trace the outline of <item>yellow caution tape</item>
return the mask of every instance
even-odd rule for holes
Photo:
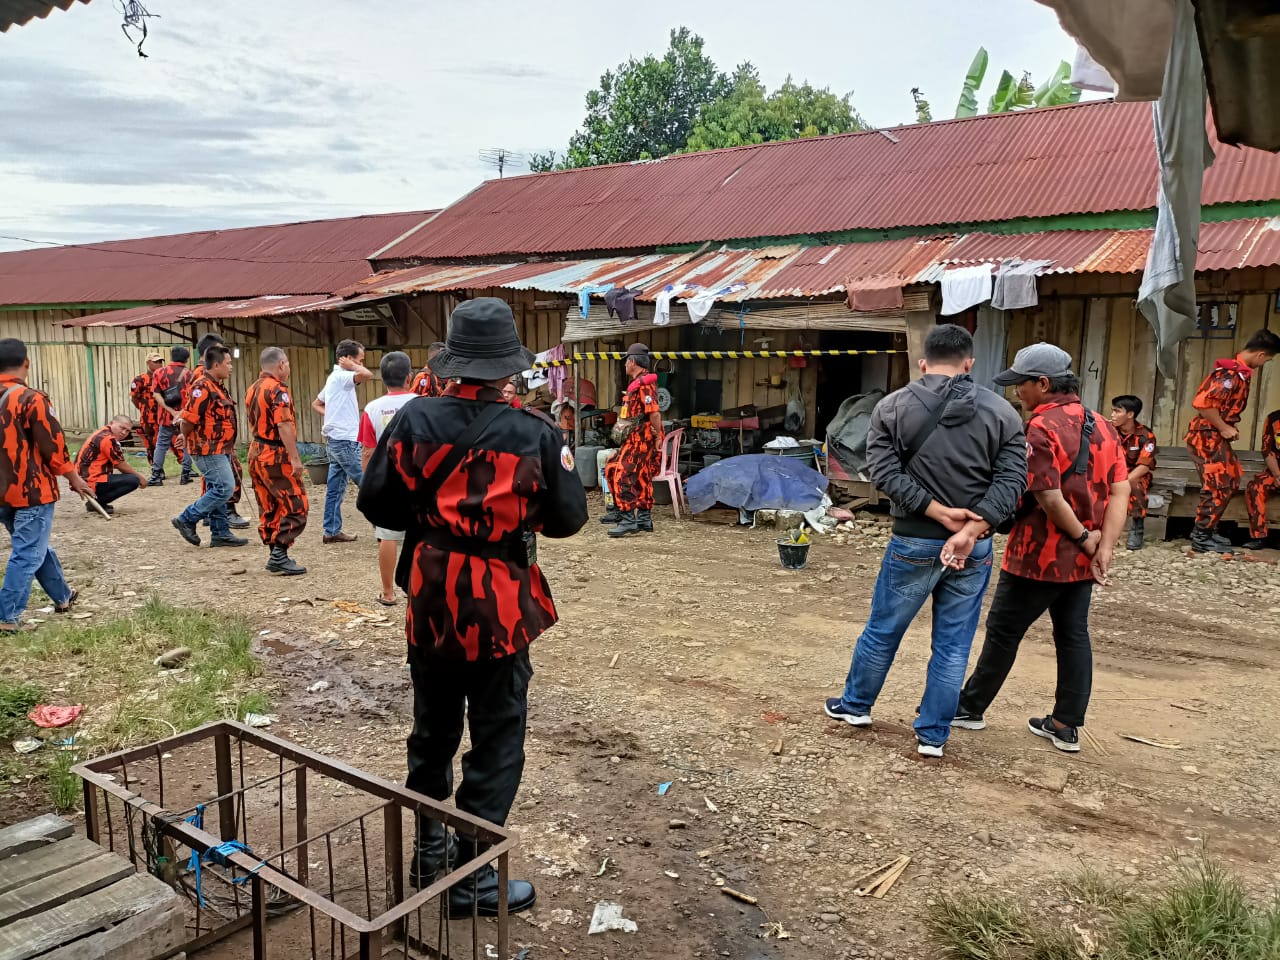
[[[856,356],[906,354],[906,350],[886,349],[849,349],[845,350],[710,351],[653,351],[648,354],[654,359],[704,360],[809,357]],[[537,362],[532,366],[539,368],[569,366],[576,362],[595,360],[624,360],[628,354],[623,351],[574,353],[570,359]]]

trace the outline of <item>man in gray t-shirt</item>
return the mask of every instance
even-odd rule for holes
[[[348,481],[360,484],[362,478],[361,451],[358,436],[360,414],[356,385],[373,379],[374,374],[363,365],[365,351],[362,345],[352,340],[342,340],[336,348],[336,363],[321,392],[312,403],[312,408],[324,417],[323,429],[330,463],[327,481],[322,540],[326,544],[356,541],[357,537],[343,532],[341,509]]]

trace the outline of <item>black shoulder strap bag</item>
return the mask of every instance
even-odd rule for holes
[[[953,392],[954,380],[952,380],[940,400],[936,402],[931,406],[925,423],[911,440],[903,449],[899,456],[904,471],[923,447],[925,443],[937,429]]]
[[[1082,475],[1087,473],[1090,455],[1090,441],[1096,427],[1093,413],[1086,408],[1083,415],[1079,448],[1073,462],[1070,473]],[[996,528],[997,533],[1008,534],[1012,529],[1016,521],[1028,514],[1036,505],[1034,493],[1026,492],[1023,496],[1014,514]]]

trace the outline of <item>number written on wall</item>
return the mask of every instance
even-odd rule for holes
[[[1086,371],[1096,382],[1100,377],[1101,369],[1096,360],[1091,360],[1088,367],[1087,366]]]

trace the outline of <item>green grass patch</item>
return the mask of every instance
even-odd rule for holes
[[[0,740],[7,741],[18,736],[31,726],[26,716],[32,708],[41,702],[44,696],[43,690],[39,685],[21,680],[0,676]]]
[[[38,631],[14,637],[8,670],[40,680],[57,678],[69,689],[61,696],[67,701],[84,703],[87,709],[79,725],[81,737],[104,751],[166,737],[217,719],[240,717],[242,702],[252,698],[256,708],[264,705],[266,699],[248,689],[259,668],[251,653],[252,631],[246,621],[212,611],[180,609],[153,597],[131,614],[97,624],[47,624]],[[156,656],[178,646],[193,651],[180,670],[167,674],[152,664]]]
[[[1277,960],[1280,956],[1280,899],[1262,904],[1250,898],[1241,882],[1219,865],[1207,860],[1196,860],[1183,865],[1177,877],[1165,884],[1138,892],[1092,871],[1034,887],[1041,899],[1025,903],[1007,896],[974,894],[942,898],[926,917],[929,941],[943,960],[1152,960]],[[1063,901],[1057,909],[1042,898],[1057,895]]]
[[[49,799],[57,813],[64,814],[76,810],[80,805],[83,795],[83,785],[79,777],[71,772],[71,768],[78,762],[75,752],[59,750],[48,764],[46,775]]]

